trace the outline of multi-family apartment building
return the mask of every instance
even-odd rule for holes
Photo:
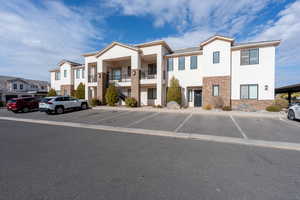
[[[5,76],[0,76],[0,101],[5,102],[6,102],[12,98],[22,97],[37,96],[45,96],[47,93],[50,86],[49,82],[46,81],[34,80],[27,79],[15,77]]]
[[[256,109],[262,109],[271,104],[274,99],[275,75],[275,48],[280,44],[280,40],[245,43],[236,43],[233,38],[215,35],[195,47],[176,50],[172,50],[166,42],[162,40],[149,42],[135,45],[130,45],[114,42],[109,45],[100,51],[84,54],[85,64],[80,64],[65,60],[59,63],[59,68],[51,71],[51,87],[63,94],[70,94],[73,89],[81,82],[85,83],[86,91],[86,99],[97,98],[101,101],[105,101],[105,93],[107,88],[110,83],[114,83],[122,96],[130,96],[135,98],[140,106],[153,105],[166,105],[166,99],[167,89],[173,76],[178,79],[182,90],[182,104],[186,106],[197,107],[208,104],[213,104],[217,101],[221,100],[223,104],[238,109],[240,107],[247,106]]]

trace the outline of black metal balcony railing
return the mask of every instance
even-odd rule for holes
[[[97,75],[96,74],[94,75],[88,75],[88,82],[90,83],[97,82]]]
[[[129,74],[125,73],[123,74],[109,74],[109,80],[123,82],[127,82],[131,81],[131,76]]]
[[[149,74],[148,72],[142,71],[141,74],[141,79],[156,79],[157,78],[157,74]]]

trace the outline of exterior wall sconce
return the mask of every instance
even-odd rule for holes
[[[132,73],[134,77],[136,75],[136,71],[134,71]]]
[[[268,85],[265,85],[265,91],[268,91]]]
[[[98,78],[101,78],[101,73],[98,73]]]

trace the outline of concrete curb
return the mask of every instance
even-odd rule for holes
[[[132,128],[118,127],[107,126],[101,125],[95,125],[78,123],[68,122],[64,122],[41,120],[27,119],[8,117],[0,117],[0,120],[5,120],[32,123],[49,125],[64,126],[78,128],[84,128],[98,130],[112,131],[118,133],[136,134],[156,136],[169,137],[182,139],[186,139],[206,141],[222,143],[243,145],[260,147],[277,149],[286,150],[300,151],[300,143],[294,143],[270,141],[258,140],[238,138],[218,136],[207,135],[203,135],[194,133],[187,133],[166,131],[152,130]]]
[[[97,107],[93,107],[92,109],[97,110],[123,110],[130,111],[151,112],[172,113],[185,114],[189,113],[188,114],[192,113],[196,115],[208,115],[227,116],[252,117],[273,118],[277,118],[277,119],[283,116],[285,116],[285,113],[281,112],[277,113],[266,113],[252,112],[232,111],[212,111],[193,109],[186,109],[174,110],[163,108],[136,108],[118,107],[98,106]]]

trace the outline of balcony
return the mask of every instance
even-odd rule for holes
[[[141,75],[141,79],[156,79],[157,78],[157,74],[153,74],[143,73],[142,71]]]
[[[89,83],[93,83],[97,82],[97,75],[96,74],[94,75],[88,75],[88,81]]]
[[[109,80],[111,81],[126,82],[130,82],[131,80],[131,76],[126,73],[122,74],[109,74]]]

